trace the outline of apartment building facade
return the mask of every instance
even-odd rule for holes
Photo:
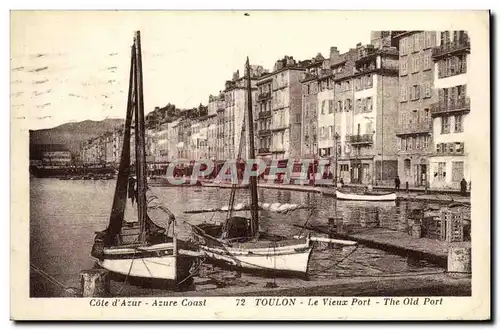
[[[470,98],[467,89],[470,46],[470,41],[466,31],[441,31],[436,36],[436,45],[432,50],[432,58],[435,66],[434,79],[436,101],[431,107],[431,116],[433,121],[434,149],[429,161],[430,165],[430,175],[429,180],[431,188],[446,188],[459,189],[461,180],[465,179],[470,185],[470,171],[467,157],[470,146],[467,142],[467,132],[471,132],[470,122],[471,110]]]
[[[402,183],[414,187],[424,186],[428,185],[429,169],[429,157],[433,149],[432,142],[433,137],[432,130],[431,106],[435,101],[434,90],[434,65],[432,59],[432,49],[435,45],[436,31],[401,31],[396,37],[399,43],[399,110],[398,129],[396,133],[398,140],[398,174]]]
[[[342,160],[339,160],[339,175],[345,182],[346,172],[350,173],[347,182],[353,183],[372,184],[389,184],[397,174],[397,156],[395,130],[397,126],[398,116],[398,52],[396,48],[383,44],[382,48],[376,48],[372,45],[363,46],[359,43],[355,49],[348,52],[345,59],[338,61],[332,61],[332,69],[335,83],[334,90],[334,113],[339,117],[335,120],[336,126],[333,132],[340,133],[341,152]]]
[[[302,140],[300,153],[302,158],[307,159],[315,159],[318,155],[318,102],[319,84],[318,77],[323,68],[324,57],[320,54],[319,54],[309,62],[305,67],[304,77],[301,81],[302,87],[302,128],[301,132]]]
[[[259,141],[258,150],[258,154],[261,158],[284,159],[299,157],[301,149],[301,126],[302,100],[301,85],[300,81],[305,69],[290,56],[285,56],[284,58],[277,61],[272,72],[263,75],[257,80],[256,84],[258,91],[256,99],[258,104],[257,110],[259,119],[257,136]],[[271,110],[270,117],[267,111]],[[265,125],[269,123],[270,118],[270,127]],[[262,116],[261,112],[266,112]],[[264,122],[264,126],[260,125]]]

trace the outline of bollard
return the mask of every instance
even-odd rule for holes
[[[450,274],[451,273],[471,274],[471,247],[450,247],[448,251],[448,255],[447,270]]]
[[[413,224],[412,227],[412,237],[415,238],[419,239],[421,238],[422,230],[421,225],[419,224]]]
[[[83,297],[110,297],[110,286],[109,271],[102,269],[89,269],[81,272],[81,283],[82,289],[81,289]]]

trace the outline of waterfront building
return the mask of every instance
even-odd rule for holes
[[[390,184],[397,174],[397,155],[395,130],[397,126],[398,116],[398,50],[384,42],[379,49],[370,44],[364,46],[360,44],[345,54],[337,55],[334,51],[334,58],[330,59],[334,83],[334,115],[335,119],[334,138],[339,140],[338,152],[340,153],[336,171],[338,177],[342,177],[344,182],[368,184]]]
[[[432,49],[436,44],[436,31],[402,31],[394,37],[399,41],[399,120],[396,134],[398,138],[398,174],[403,185],[407,182],[409,186],[424,186],[428,185],[429,167],[429,157],[433,149],[433,142],[431,111],[431,106],[436,100],[434,90],[434,65],[432,59]]]
[[[319,85],[318,76],[323,67],[324,58],[320,53],[306,64],[303,79],[301,79],[302,101],[301,123],[302,127],[301,134],[301,147],[300,154],[302,158],[314,159],[318,154],[318,99]]]
[[[258,156],[276,159],[285,159],[294,158],[300,156],[301,150],[301,137],[302,93],[300,81],[305,70],[301,63],[297,63],[291,56],[285,56],[284,58],[277,61],[271,73],[263,74],[258,80],[256,85],[258,89],[257,99],[259,118],[257,137],[258,142]]]
[[[43,154],[42,164],[46,166],[66,166],[70,165],[72,160],[70,151],[66,149],[67,150],[56,150],[44,151]]]
[[[432,154],[429,159],[430,171],[429,180],[431,188],[447,188],[460,189],[460,180],[464,179],[470,184],[470,171],[467,158],[470,145],[466,140],[472,129],[470,125],[471,107],[470,100],[467,88],[470,47],[470,41],[466,31],[441,31],[436,36],[436,45],[432,50],[432,59],[434,63],[434,94],[436,101],[431,107],[431,115],[433,123],[433,133],[434,137]]]

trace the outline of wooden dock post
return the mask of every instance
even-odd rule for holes
[[[471,247],[450,247],[448,251],[448,255],[447,270],[450,273],[471,274]]]
[[[110,286],[109,271],[104,269],[89,269],[81,272],[82,297],[110,297]]]

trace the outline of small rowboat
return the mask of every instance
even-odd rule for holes
[[[395,193],[384,194],[382,195],[376,194],[361,194],[345,193],[338,191],[336,191],[336,198],[340,200],[366,201],[394,201],[398,198],[397,197]]]

